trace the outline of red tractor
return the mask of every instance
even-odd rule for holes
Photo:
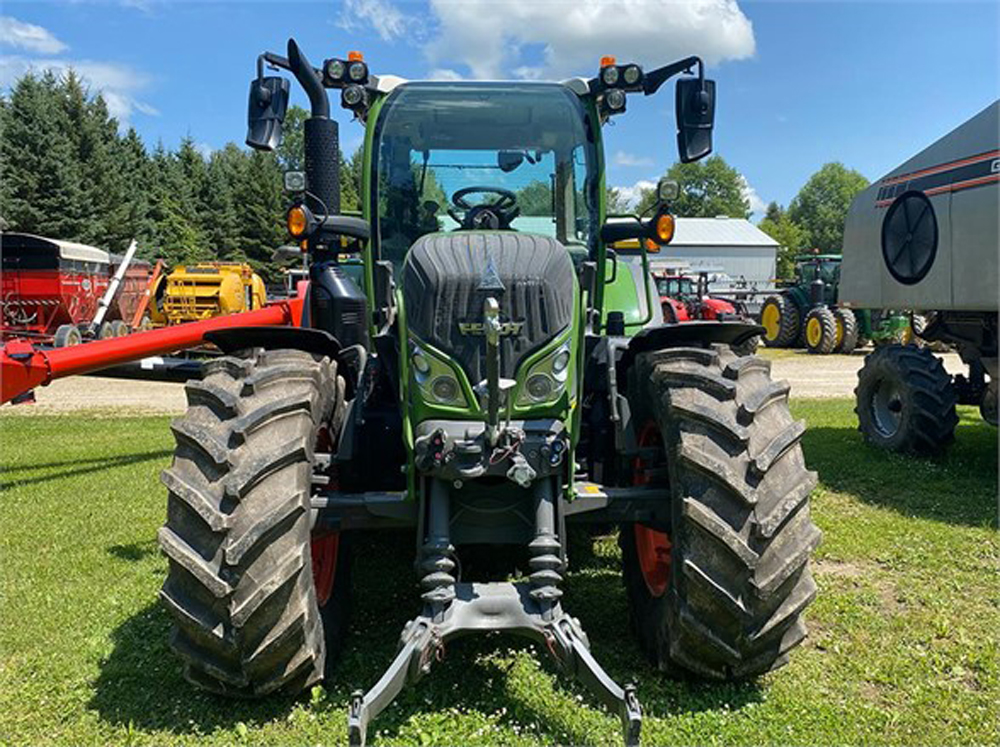
[[[678,274],[663,274],[655,276],[658,291],[662,307],[664,319],[667,323],[681,323],[698,320],[733,321],[750,321],[750,317],[745,307],[741,302],[711,295],[709,291],[708,273],[700,272],[697,278]],[[756,350],[759,337],[755,336],[742,343],[738,352],[743,355],[750,355]]]

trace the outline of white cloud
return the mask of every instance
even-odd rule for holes
[[[151,83],[150,77],[125,65],[112,62],[47,58],[29,58],[13,55],[0,56],[0,87],[8,87],[29,71],[39,73],[50,71],[57,75],[66,75],[71,69],[95,92],[100,92],[104,98],[110,114],[124,124],[135,111],[148,115],[159,115],[158,111],[150,105],[135,98]]]
[[[48,30],[40,26],[24,22],[10,16],[0,16],[0,46],[16,47],[33,53],[46,54],[57,54],[69,49],[67,45],[58,39]]]
[[[742,196],[749,201],[749,208],[754,218],[759,219],[763,218],[768,204],[759,196],[754,188],[749,183],[745,177],[741,175],[742,184],[741,188]]]
[[[734,0],[690,0],[686,2],[656,2],[645,0],[508,0],[501,8],[495,0],[429,0],[436,23],[431,41],[425,45],[425,53],[433,67],[465,66],[473,78],[508,78],[517,72],[554,78],[590,74],[595,70],[599,56],[609,54],[624,60],[635,60],[650,66],[664,64],[684,55],[698,54],[709,64],[752,56],[756,47],[752,25]],[[541,48],[542,64],[522,58],[527,48]],[[361,5],[388,6],[386,0],[368,0]]]
[[[442,68],[434,68],[428,75],[428,80],[439,81],[456,81],[463,80],[463,76],[458,72],[452,69]]]
[[[631,208],[635,208],[642,196],[643,192],[656,188],[656,182],[645,180],[637,180],[633,185],[619,186],[614,187],[622,198]]]
[[[383,41],[390,41],[400,37],[407,31],[408,19],[390,0],[345,0],[338,24],[342,28],[349,31],[354,31],[364,24],[370,25]]]
[[[645,156],[640,156],[620,150],[615,153],[613,160],[614,165],[625,167],[648,167],[653,165],[653,160]]]

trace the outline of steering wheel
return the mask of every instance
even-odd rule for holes
[[[454,207],[465,212],[461,216],[452,208],[447,209],[450,216],[457,221],[464,230],[508,230],[512,221],[520,214],[520,208],[516,206],[516,194],[509,190],[497,187],[485,186],[471,186],[456,191],[451,197]],[[471,204],[465,199],[472,194],[488,194],[497,195],[496,199],[488,203]]]

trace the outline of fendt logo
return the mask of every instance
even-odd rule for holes
[[[1000,159],[994,159],[991,164],[991,173],[1000,173]]]
[[[459,322],[459,329],[462,335],[473,335],[484,336],[486,332],[484,322]],[[501,322],[499,336],[511,336],[518,335],[524,327],[524,321]]]

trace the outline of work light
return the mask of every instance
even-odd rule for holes
[[[608,90],[605,94],[605,102],[609,110],[616,112],[624,109],[626,101],[626,94],[620,89],[615,88]]]
[[[327,61],[325,71],[327,78],[334,82],[343,80],[346,69],[345,64],[342,60],[336,59],[331,59]]]
[[[368,75],[368,70],[366,64],[363,62],[357,61],[350,64],[348,71],[349,78],[353,81],[359,83],[367,79]]]

